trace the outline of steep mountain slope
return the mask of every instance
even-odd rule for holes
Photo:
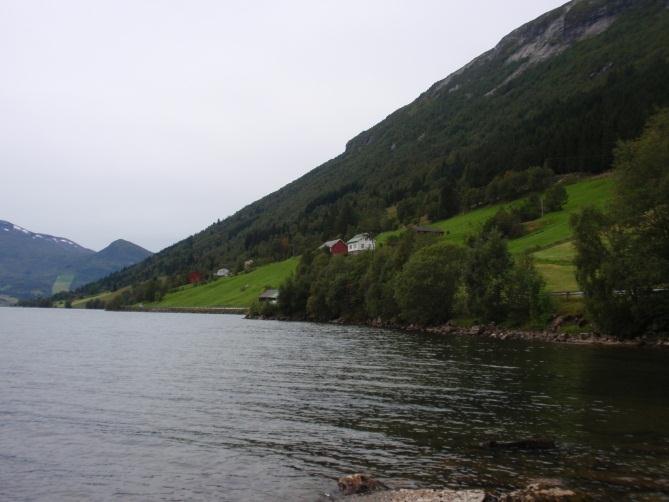
[[[88,287],[89,292],[117,287],[159,275],[183,273],[193,270],[208,272],[221,265],[232,266],[247,258],[274,260],[287,258],[326,239],[362,231],[378,232],[433,214],[444,198],[452,198],[461,211],[480,204],[487,182],[503,172],[543,165],[559,173],[575,171],[599,172],[610,167],[615,142],[638,135],[646,119],[656,107],[669,105],[669,7],[666,0],[575,0],[515,30],[492,49],[432,87],[415,100],[347,143],[345,152],[283,188],[246,207],[230,217],[138,264]]]
[[[148,251],[128,241],[117,240],[101,251],[97,253],[65,238],[44,234],[35,233],[6,221],[0,220],[0,295],[19,298],[28,298],[38,296],[48,296],[52,293],[80,286],[140,261],[152,254]]]

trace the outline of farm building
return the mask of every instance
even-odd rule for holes
[[[362,233],[355,236],[347,242],[348,252],[350,254],[357,254],[366,251],[373,251],[375,248],[375,241],[370,234],[366,233]]]
[[[347,254],[348,250],[348,246],[344,241],[340,239],[335,240],[327,241],[318,248],[321,249],[328,249],[331,255],[335,256],[338,255],[343,255]]]
[[[441,236],[444,235],[444,231],[440,229],[432,227],[424,226],[413,226],[412,229],[415,233],[420,234],[428,234],[437,235]]]
[[[258,300],[261,302],[266,302],[276,304],[278,300],[279,296],[279,289],[268,289],[259,295]]]
[[[227,277],[231,275],[231,273],[229,269],[225,268],[220,268],[222,269],[217,270],[215,274],[218,277]]]

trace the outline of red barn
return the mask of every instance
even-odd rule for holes
[[[203,281],[204,276],[199,272],[195,271],[188,273],[188,282],[191,284],[197,284]]]
[[[344,241],[340,239],[328,241],[324,243],[324,244],[320,246],[320,249],[328,249],[331,255],[335,256],[338,255],[346,255],[348,252],[348,246]]]

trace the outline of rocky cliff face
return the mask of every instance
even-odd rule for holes
[[[466,78],[467,71],[495,61],[505,65],[517,63],[518,67],[501,85],[506,83],[521,75],[529,68],[561,53],[578,42],[598,35],[607,30],[621,14],[646,2],[642,0],[574,0],[561,7],[545,14],[513,31],[502,39],[496,47],[478,57],[461,69],[433,85],[427,93],[433,95],[443,90],[452,91],[457,90],[464,84],[455,77],[462,76]],[[487,93],[494,94],[497,86]]]

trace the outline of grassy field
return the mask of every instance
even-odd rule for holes
[[[584,207],[590,205],[603,206],[611,199],[613,184],[610,177],[597,177],[574,183],[565,187],[568,194],[568,201],[562,211],[548,214],[532,223],[532,230],[522,237],[509,242],[510,250],[515,253],[520,253],[529,250],[543,248],[568,240],[571,236],[571,230],[569,226],[570,215]],[[479,230],[487,219],[491,218],[502,207],[513,206],[514,202],[489,206],[459,215],[449,219],[435,222],[429,226],[441,229],[445,232],[444,239],[457,244],[464,244],[466,238]],[[386,242],[391,236],[402,234],[403,229],[380,234],[376,239],[379,244]]]
[[[99,299],[106,303],[124,291],[129,289],[129,287],[120,289],[114,292],[106,292],[96,295],[78,299],[72,301],[72,308],[85,308],[85,304],[89,301]],[[64,302],[60,302],[57,306],[64,306]]]
[[[613,180],[609,177],[598,177],[579,182],[566,187],[569,200],[562,211],[551,213],[533,222],[534,230],[520,238],[509,242],[509,248],[512,253],[520,253],[537,249],[544,249],[565,242],[571,238],[571,230],[569,221],[572,214],[588,206],[604,207],[610,202],[613,192]]]
[[[573,243],[569,241],[533,253],[536,268],[540,271],[546,280],[548,289],[552,291],[575,291],[579,289],[578,285],[575,278],[575,267],[573,263],[576,253]]]
[[[569,221],[572,214],[589,205],[603,207],[612,199],[613,183],[611,177],[603,176],[580,181],[566,186],[568,201],[562,211],[550,213],[528,225],[530,231],[520,238],[509,241],[509,250],[514,254],[532,252],[538,269],[545,278],[549,291],[573,291],[578,289],[574,274],[573,260],[575,252],[571,241],[571,230]],[[515,203],[509,203],[485,207],[441,221],[435,222],[431,226],[442,229],[445,233],[444,240],[458,244],[464,244],[467,237],[480,229],[486,220],[493,216],[501,208]],[[404,229],[378,235],[378,241],[381,245],[393,235],[399,235]]]
[[[60,274],[53,283],[52,288],[52,294],[56,294],[65,291],[69,291],[71,285],[74,278],[74,274]]]
[[[292,274],[298,263],[299,258],[295,257],[285,261],[273,263],[259,267],[250,272],[237,275],[232,277],[222,278],[207,284],[195,286],[185,286],[174,292],[167,294],[162,301],[151,305],[153,306],[168,307],[247,307],[268,287],[278,288],[285,279]]]

